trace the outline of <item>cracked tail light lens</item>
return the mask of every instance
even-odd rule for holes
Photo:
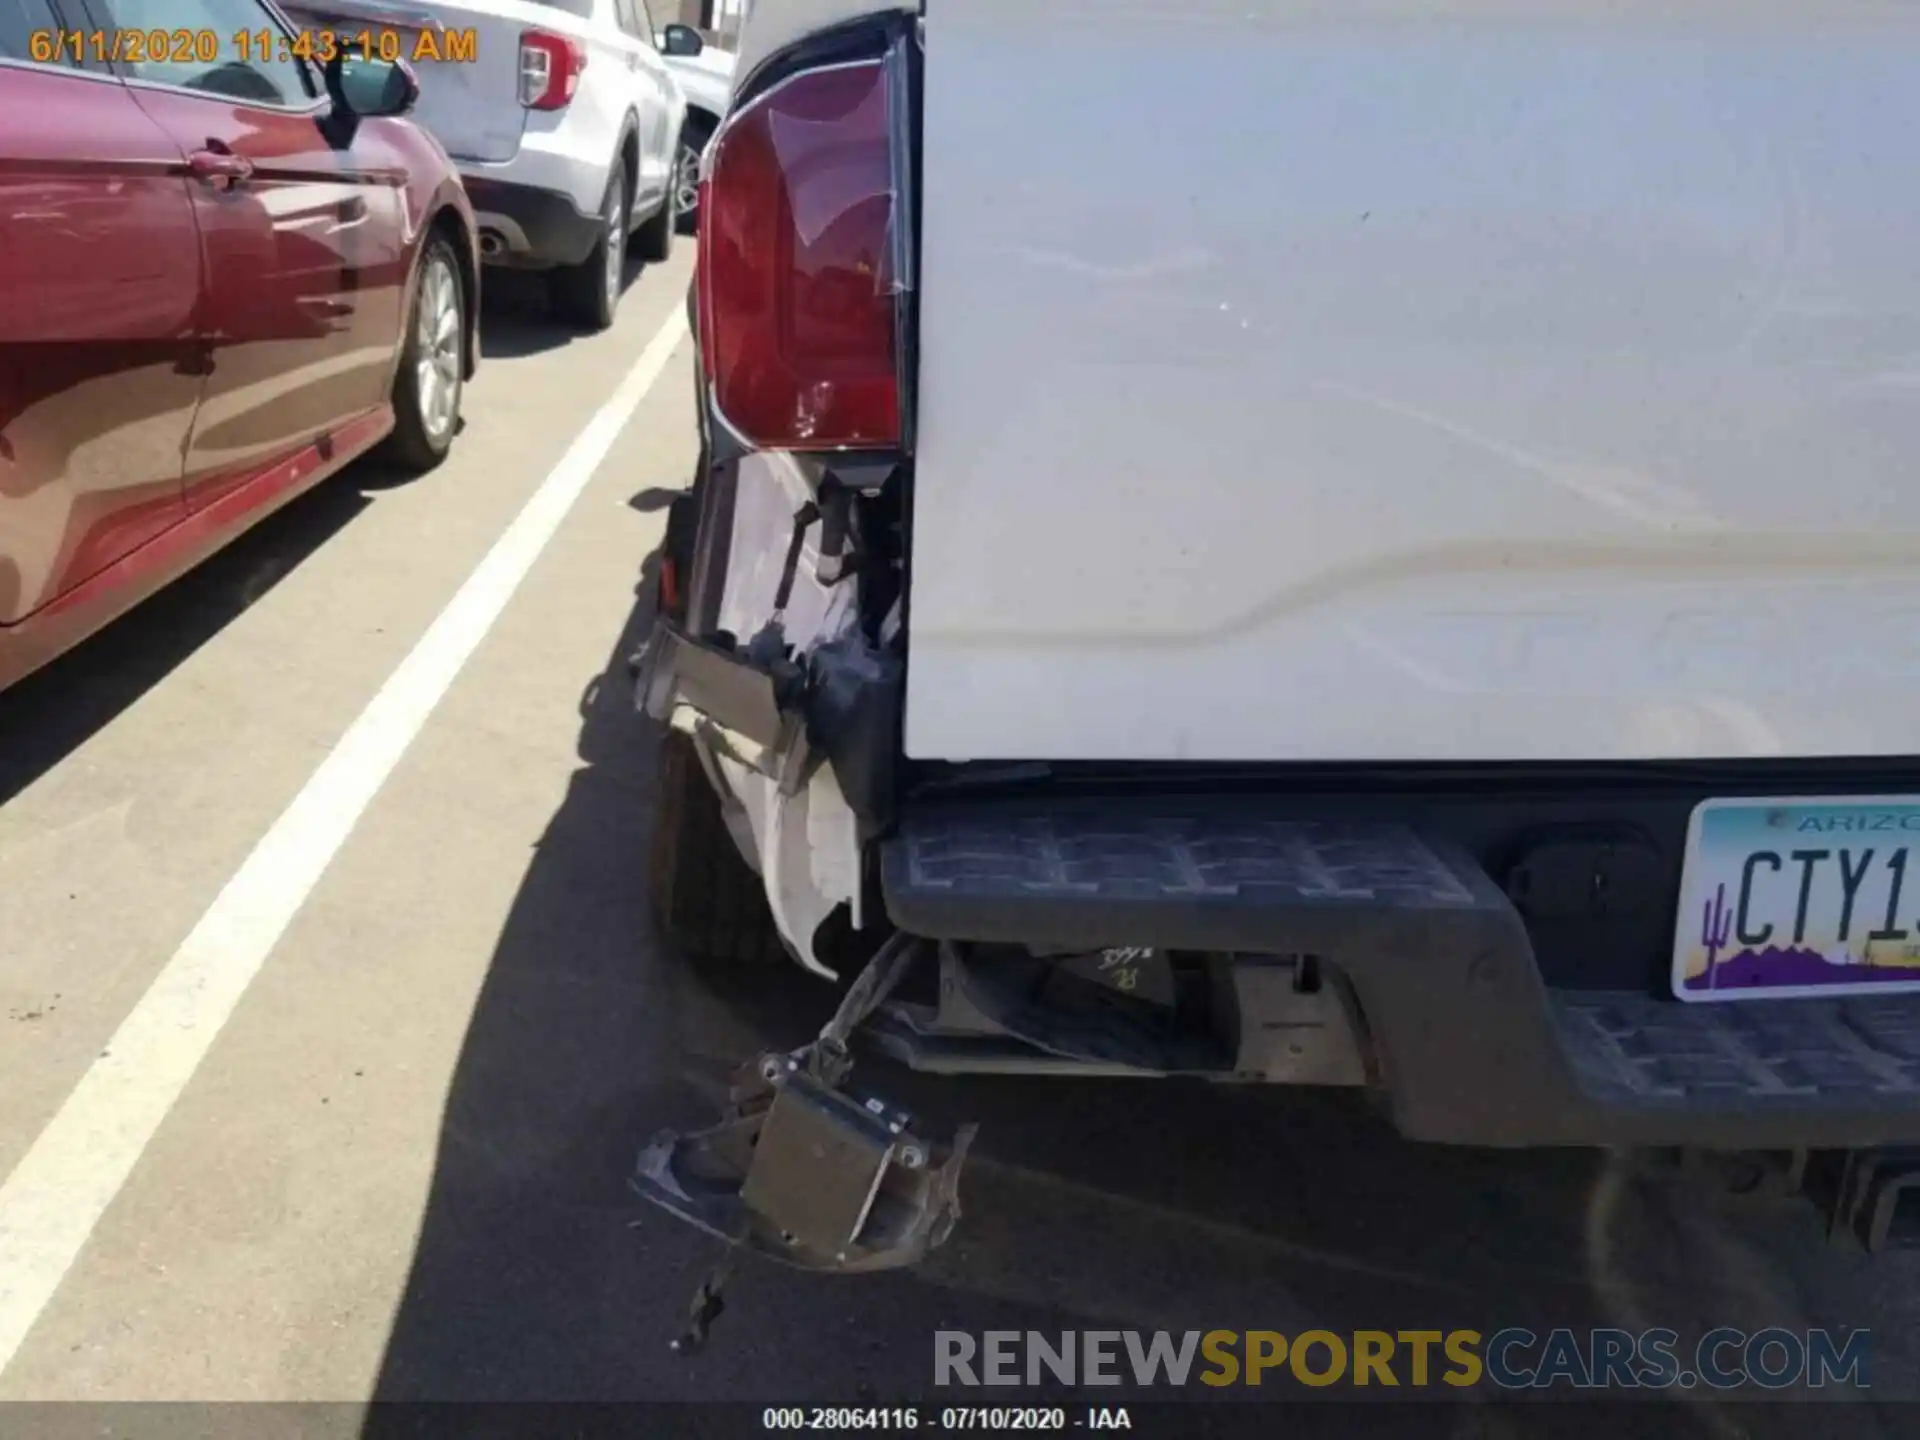
[[[697,284],[703,362],[716,408],[730,426],[756,448],[809,451],[880,448],[898,444],[901,435],[896,322],[898,287],[893,261],[895,209],[890,85],[882,60],[798,73],[730,116],[711,148],[702,194]]]

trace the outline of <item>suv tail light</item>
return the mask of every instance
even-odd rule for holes
[[[539,29],[528,29],[521,33],[519,56],[519,100],[523,106],[535,110],[550,111],[564,109],[574,97],[587,58],[584,46],[571,38]]]
[[[791,76],[732,114],[711,144],[700,203],[700,244],[697,277],[702,357],[715,409],[741,437],[756,448],[810,451],[893,447],[902,435],[895,310],[900,291],[894,255],[897,196],[893,149],[895,96],[884,59],[835,65]]]

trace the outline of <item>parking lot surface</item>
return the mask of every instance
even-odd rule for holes
[[[1875,1395],[1920,1397],[1920,1263],[1830,1248],[1802,1205],[1727,1194],[1640,1157],[1407,1147],[1356,1099],[1142,1084],[1003,1081],[945,1085],[870,1069],[931,1114],[983,1122],[956,1238],[917,1272],[832,1280],[743,1266],[706,1354],[669,1349],[715,1246],[633,1199],[625,1175],[649,1133],[703,1123],[733,1064],[767,1042],[797,1043],[824,1019],[831,997],[799,973],[701,974],[656,945],[643,892],[654,736],[633,710],[627,663],[650,623],[651,555],[696,459],[691,362],[682,319],[691,250],[634,276],[614,329],[585,339],[553,326],[511,279],[494,284],[465,432],[447,465],[412,483],[357,464],[0,702],[0,1177],[67,1155],[74,1202],[0,1244],[74,1243],[44,1287],[0,1276],[0,1400],[702,1400],[873,1402],[930,1395],[935,1330],[1555,1328],[1870,1327]],[[1690,1394],[1662,1414],[1677,1434],[1913,1433],[1895,1406],[1717,1410]],[[212,915],[258,965],[220,953],[233,1004],[188,998],[186,1040],[155,1024],[152,993]],[[155,1100],[112,1067],[116,1041],[170,1057],[181,1083]],[[558,506],[580,482],[547,531],[523,519],[532,498]],[[1513,1433],[1477,1410],[1457,1433]],[[292,846],[258,861],[264,836]]]

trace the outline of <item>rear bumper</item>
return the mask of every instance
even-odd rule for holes
[[[1920,994],[1687,1005],[1669,997],[1633,950],[1641,932],[1672,934],[1674,903],[1666,849],[1656,836],[1637,850],[1611,829],[1584,851],[1570,840],[1535,849],[1532,929],[1475,853],[1443,831],[1442,811],[1401,801],[1370,810],[1336,797],[1304,800],[1218,791],[1209,794],[910,799],[899,807],[879,858],[882,894],[891,923],[913,936],[1068,954],[1125,946],[1204,956],[1219,980],[1210,1035],[1148,1036],[1114,1020],[1078,1026],[995,979],[995,957],[943,953],[939,1008],[930,1016],[899,1010],[874,1035],[886,1049],[922,1069],[1192,1074],[1220,1079],[1369,1084],[1383,1095],[1398,1130],[1413,1140],[1498,1146],[1649,1145],[1736,1149],[1859,1149],[1920,1143]],[[641,690],[654,717],[697,716],[737,749],[740,762],[776,774],[800,723],[776,676],[663,621],[649,647]],[[1636,888],[1665,900],[1638,908],[1629,927],[1550,905],[1554,857],[1576,854],[1618,883],[1617,906]],[[1297,957],[1314,957],[1334,981],[1319,997],[1286,983]],[[1685,796],[1659,801],[1680,821]]]
[[[1418,1140],[1500,1146],[1641,1144],[1735,1148],[1854,1148],[1920,1141],[1920,995],[1689,1006],[1645,991],[1549,988],[1521,917],[1483,869],[1452,842],[1395,824],[1322,824],[1263,813],[1256,801],[945,804],[907,810],[882,855],[882,881],[889,916],[904,931],[945,939],[1085,949],[1120,945],[1256,955],[1316,955],[1351,987],[1372,1083],[1384,1092],[1399,1131]]]
[[[587,258],[604,229],[599,214],[581,210],[568,193],[509,181],[481,177],[463,171],[481,242],[482,259],[491,264],[542,266],[579,264]]]

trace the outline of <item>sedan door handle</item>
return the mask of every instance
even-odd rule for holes
[[[245,182],[251,176],[254,167],[247,158],[229,152],[202,148],[188,155],[189,172],[215,190],[225,191]]]

